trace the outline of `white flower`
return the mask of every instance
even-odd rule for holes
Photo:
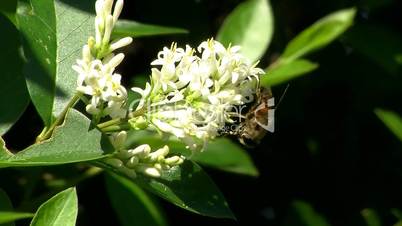
[[[220,43],[211,39],[200,44],[197,49],[199,54],[188,45],[186,49],[178,48],[174,42],[170,49],[165,47],[158,55],[157,59],[150,64],[159,68],[152,68],[151,83],[147,83],[145,89],[131,88],[142,96],[140,103],[136,110],[147,108],[146,119],[159,131],[172,134],[181,139],[192,149],[201,146],[200,143],[204,143],[218,135],[218,131],[228,123],[233,123],[233,116],[237,113],[235,108],[252,102],[258,86],[259,76],[264,73],[241,54],[239,45],[227,48]],[[136,118],[132,118],[131,121],[135,124]]]
[[[120,53],[116,55],[112,52],[129,44],[132,42],[132,38],[128,37],[117,40],[111,42],[111,34],[123,7],[123,0],[118,0],[115,5],[113,13],[112,10],[114,0],[97,0],[95,6],[96,11],[95,26],[95,38],[89,36],[88,44],[83,47],[82,54],[82,59],[77,60],[77,64],[72,67],[78,73],[77,86],[77,91],[92,97],[86,108],[87,112],[93,115],[98,115],[103,116],[106,114],[113,118],[121,118],[126,116],[126,111],[124,107],[127,97],[127,92],[124,86],[121,85],[121,75],[114,72],[116,68],[124,59],[124,54]]]

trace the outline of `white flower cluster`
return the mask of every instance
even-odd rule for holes
[[[82,54],[82,59],[77,60],[77,64],[72,67],[79,75],[77,81],[77,91],[92,97],[86,107],[88,113],[102,117],[108,115],[113,118],[120,118],[126,116],[126,111],[123,107],[127,98],[127,92],[124,86],[121,85],[121,75],[114,72],[115,68],[121,63],[124,58],[124,54],[120,53],[116,55],[112,51],[128,45],[132,42],[132,37],[127,37],[111,42],[111,37],[112,31],[121,12],[123,7],[123,0],[117,0],[112,15],[113,0],[97,0],[95,5],[96,11],[95,27],[96,33],[95,37],[90,37],[87,44],[83,47]]]
[[[226,123],[233,123],[233,117],[240,114],[236,108],[252,102],[258,85],[259,76],[264,73],[262,69],[256,68],[256,64],[253,64],[240,53],[240,46],[226,48],[220,43],[211,39],[200,44],[197,48],[198,52],[189,46],[184,49],[178,47],[173,43],[170,49],[166,47],[158,54],[158,58],[150,64],[159,68],[152,68],[151,83],[147,83],[145,89],[133,88],[131,89],[143,96],[136,110],[146,109],[146,115],[142,117],[135,117],[130,120],[134,125],[139,121],[146,121],[160,131],[173,134],[187,143],[188,147],[195,150],[200,142],[204,142],[217,136],[219,129],[223,128]]]
[[[115,170],[119,171],[132,178],[136,178],[138,172],[148,176],[155,177],[160,177],[163,170],[168,170],[172,167],[182,164],[185,158],[181,156],[176,156],[166,157],[169,153],[169,147],[165,146],[151,153],[151,147],[147,144],[141,145],[133,149],[128,150],[124,148],[124,143],[128,134],[124,131],[121,131],[113,136],[111,140],[116,150],[118,151],[114,158],[110,158],[104,161],[107,164],[113,166]]]
[[[82,55],[82,59],[77,60],[77,64],[72,67],[78,73],[77,86],[77,91],[86,95],[91,96],[91,100],[87,102],[86,110],[97,119],[108,116],[114,119],[125,118],[127,114],[125,107],[127,99],[127,92],[124,86],[121,85],[121,75],[115,73],[115,69],[124,60],[124,54],[120,53],[116,55],[112,52],[133,42],[132,38],[128,37],[111,42],[111,37],[112,31],[123,8],[123,0],[117,0],[112,14],[113,0],[97,0],[95,6],[96,10],[95,27],[96,33],[95,37],[90,37],[87,44],[83,46]],[[150,146],[146,144],[129,150],[125,149],[124,145],[127,135],[125,131],[112,133],[109,137],[117,152],[114,157],[103,160],[104,163],[129,176],[135,178],[138,172],[153,177],[160,177],[163,170],[167,170],[174,166],[179,165],[184,161],[184,157],[174,156],[167,157],[170,149],[166,146],[156,151],[152,152]]]

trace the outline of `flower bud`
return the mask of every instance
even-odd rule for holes
[[[111,140],[113,145],[116,149],[122,149],[120,148],[124,147],[124,145],[126,141],[127,137],[127,132],[125,131],[120,131],[120,132],[113,136]]]
[[[124,1],[122,0],[118,0],[115,5],[113,13],[113,18],[114,24],[116,23],[122,11],[124,5]]]
[[[128,168],[134,168],[138,165],[139,161],[139,158],[136,156],[131,157],[127,162],[126,165]]]
[[[147,128],[149,124],[145,117],[141,117],[143,116],[139,117],[133,118],[129,120],[129,123],[132,128],[136,130],[142,130]]]
[[[117,153],[116,157],[117,157],[122,160],[126,160],[132,157],[134,155],[128,151],[124,149],[122,150],[121,150]]]
[[[181,165],[179,164],[183,163],[183,159],[178,156],[173,156],[164,160],[165,164],[172,165]]]
[[[87,44],[89,47],[92,55],[95,56],[96,56],[96,50],[97,52],[95,45],[96,47],[96,41],[94,37],[92,36],[91,35],[88,39]]]
[[[140,157],[145,156],[149,154],[151,150],[150,146],[148,144],[144,144],[139,146],[134,149],[131,149],[127,151],[134,156],[135,155],[139,155]]]
[[[111,36],[114,24],[113,23],[113,17],[110,15],[109,14],[106,18],[105,25],[105,31],[103,36],[103,40],[102,41],[103,45],[107,45],[110,41]]]
[[[120,172],[124,174],[130,178],[134,179],[138,176],[137,175],[134,169],[130,169],[125,167],[123,167],[119,169]]]
[[[102,161],[106,162],[105,163],[113,167],[118,169],[123,167],[123,162],[119,159],[113,158],[109,158]]]
[[[166,144],[163,148],[161,148],[154,152],[149,154],[148,156],[149,160],[154,162],[155,161],[159,161],[163,159],[164,159],[164,158],[169,152],[169,148]]]
[[[113,4],[113,0],[103,0],[104,2],[103,10],[103,14],[104,16],[111,15],[111,12]]]
[[[111,52],[123,47],[124,47],[131,44],[133,40],[131,37],[127,37],[120,39],[116,41],[112,42],[109,48],[110,53]]]

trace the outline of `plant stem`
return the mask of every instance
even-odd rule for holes
[[[104,133],[115,132],[124,130],[128,130],[130,129],[130,125],[128,123],[124,123],[124,124],[117,125],[113,125],[106,127],[105,127],[100,130]]]
[[[126,121],[126,120],[119,118],[117,119],[115,119],[107,121],[103,123],[98,124],[99,129],[102,129],[108,127],[108,126],[117,125]]]
[[[37,143],[41,142],[50,138],[55,128],[62,123],[66,115],[70,108],[72,108],[80,98],[80,94],[78,93],[76,93],[71,99],[63,110],[58,117],[44,134],[39,135],[36,140],[36,144]]]
[[[124,126],[128,125],[127,123],[127,119],[117,118],[119,119],[114,119],[101,123],[97,125],[100,130],[105,131],[104,129],[109,128],[114,128],[111,126],[119,126],[123,124]],[[142,115],[146,112],[144,107],[130,114],[130,118],[134,118]],[[116,128],[118,127],[113,127]]]

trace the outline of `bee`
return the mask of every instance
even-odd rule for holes
[[[269,120],[273,120],[269,117],[273,117],[269,113],[273,108],[274,104],[269,101],[273,96],[271,90],[265,88],[261,88],[261,90],[257,93],[257,97],[255,102],[244,116],[239,125],[236,134],[239,141],[242,144],[249,147],[253,147],[259,144],[266,134],[268,129],[260,125],[267,125],[270,123]]]

